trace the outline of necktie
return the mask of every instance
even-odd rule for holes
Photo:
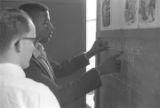
[[[35,51],[33,53],[34,56],[37,60],[43,67],[46,71],[46,72],[51,79],[54,79],[54,73],[52,67],[49,62],[47,56],[47,55],[42,44],[38,43],[37,43],[35,47],[36,47]]]

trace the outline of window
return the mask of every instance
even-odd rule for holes
[[[86,0],[86,43],[87,41],[86,45],[87,45],[86,47],[87,51],[91,48],[96,38],[96,11],[97,13],[96,9],[97,5],[97,0]],[[92,93],[87,94],[86,99],[86,103],[92,108],[94,108],[94,98],[93,100],[94,96],[94,92],[90,92]],[[91,58],[90,60],[90,64],[91,65],[87,66],[87,70],[91,69],[91,68],[95,67],[95,58]]]

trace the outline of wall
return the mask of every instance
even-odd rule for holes
[[[138,29],[122,30],[100,31],[97,32],[97,36],[109,42],[110,46],[114,49],[110,54],[113,54],[116,50],[120,50],[124,52],[123,56],[121,57],[122,59],[121,69],[120,72],[114,74],[108,75],[102,77],[102,84],[103,86],[98,90],[97,95],[97,107],[95,108],[159,108],[160,106],[160,85],[159,87],[160,81],[160,59],[159,54],[160,56],[160,39],[159,35],[160,33],[160,29],[158,28],[153,28],[151,29]],[[105,57],[107,57],[108,53],[107,52],[102,54],[99,57],[99,62],[103,61]]]
[[[85,34],[86,36],[85,29],[85,0],[31,0],[34,1],[39,1],[48,5],[50,9],[51,19],[52,22],[55,28],[55,32],[54,36],[50,42],[46,49],[50,58],[61,62],[62,61],[69,58],[73,57],[73,56],[83,52],[84,50],[85,52],[86,42],[85,44],[86,40]],[[10,6],[15,7],[23,3],[28,2],[28,0],[0,0],[0,7],[6,7]],[[83,97],[81,101],[77,101],[71,105],[65,108],[84,108],[85,106],[85,100]],[[71,80],[79,76],[80,74],[80,72],[74,76],[69,76],[71,77],[61,79],[62,82],[67,82],[65,81]]]
[[[35,1],[39,1],[48,5],[50,9],[51,19],[52,22],[55,28],[55,38],[54,36],[49,44],[49,47],[47,47],[47,52],[49,52],[49,56],[56,60],[61,61],[67,58],[69,58],[75,55],[84,51],[85,51],[85,47],[86,45],[85,40],[86,42],[85,33],[85,5],[84,0],[83,0],[76,2],[77,1],[72,2],[71,0],[64,1],[66,2],[55,0],[47,0],[49,1],[41,0],[32,0]],[[25,0],[0,0],[0,6],[4,7],[9,6],[16,6],[26,2]]]

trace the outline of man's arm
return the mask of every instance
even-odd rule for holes
[[[40,65],[36,64],[37,63],[33,61],[35,60],[31,60],[31,64],[30,67],[25,70],[26,76],[38,82],[40,82],[48,86],[53,93],[54,93],[58,100],[61,106],[64,106],[70,104],[77,99],[79,99],[81,97],[87,95],[85,94],[93,90],[101,85],[100,78],[98,74],[95,69],[88,71],[90,72],[85,73],[77,80],[75,80],[64,85],[60,86],[55,85],[51,79],[43,72],[44,70],[40,68]]]
[[[101,86],[101,82],[100,77],[98,74],[98,73],[95,69],[91,69],[91,70],[83,74],[79,79],[72,81],[62,87],[64,88],[60,90],[59,93],[60,93],[59,96],[61,100],[61,103],[62,107],[72,103],[81,97],[85,96],[88,92],[90,92],[95,89]]]
[[[119,72],[119,61],[117,65],[117,61],[116,58],[121,54],[119,54],[109,58],[108,58],[101,64],[96,68],[89,71],[83,74],[79,79],[69,82],[69,83],[59,87],[53,83],[53,82],[48,76],[47,77],[43,71],[40,67],[40,65],[38,65],[32,60],[31,59],[31,64],[29,68],[25,70],[26,75],[34,80],[38,82],[40,82],[48,86],[53,93],[55,94],[61,105],[62,106],[64,106],[71,103],[77,99],[81,97],[87,95],[85,94],[97,88],[101,85],[100,78],[99,74],[100,75],[109,74],[113,72]]]
[[[87,72],[84,73],[80,78],[73,81],[62,87],[64,88],[59,92],[62,94],[58,95],[61,97],[63,105],[70,103],[75,100],[83,96],[85,96],[85,94],[101,86],[101,82],[100,77],[102,75],[107,75],[116,72],[120,73],[121,64],[121,60],[119,60],[120,55],[121,57],[122,52],[117,53],[107,58],[100,64],[97,67],[92,69]],[[66,98],[67,97],[69,98]]]
[[[81,55],[75,57],[69,60],[66,60],[61,63],[61,64],[57,62],[51,62],[51,64],[55,73],[56,78],[58,78],[68,76],[72,74],[76,71],[88,65],[89,63],[89,61],[85,54],[81,54]]]
[[[104,41],[101,39],[97,39],[94,43],[90,50],[85,53],[75,57],[69,60],[67,60],[63,62],[60,64],[53,62],[51,62],[53,69],[55,72],[55,76],[58,78],[67,76],[72,74],[76,71],[88,65],[89,63],[89,59],[99,53],[103,51],[108,49],[108,42]]]

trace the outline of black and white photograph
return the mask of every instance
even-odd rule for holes
[[[0,0],[0,108],[160,108],[160,0]]]

